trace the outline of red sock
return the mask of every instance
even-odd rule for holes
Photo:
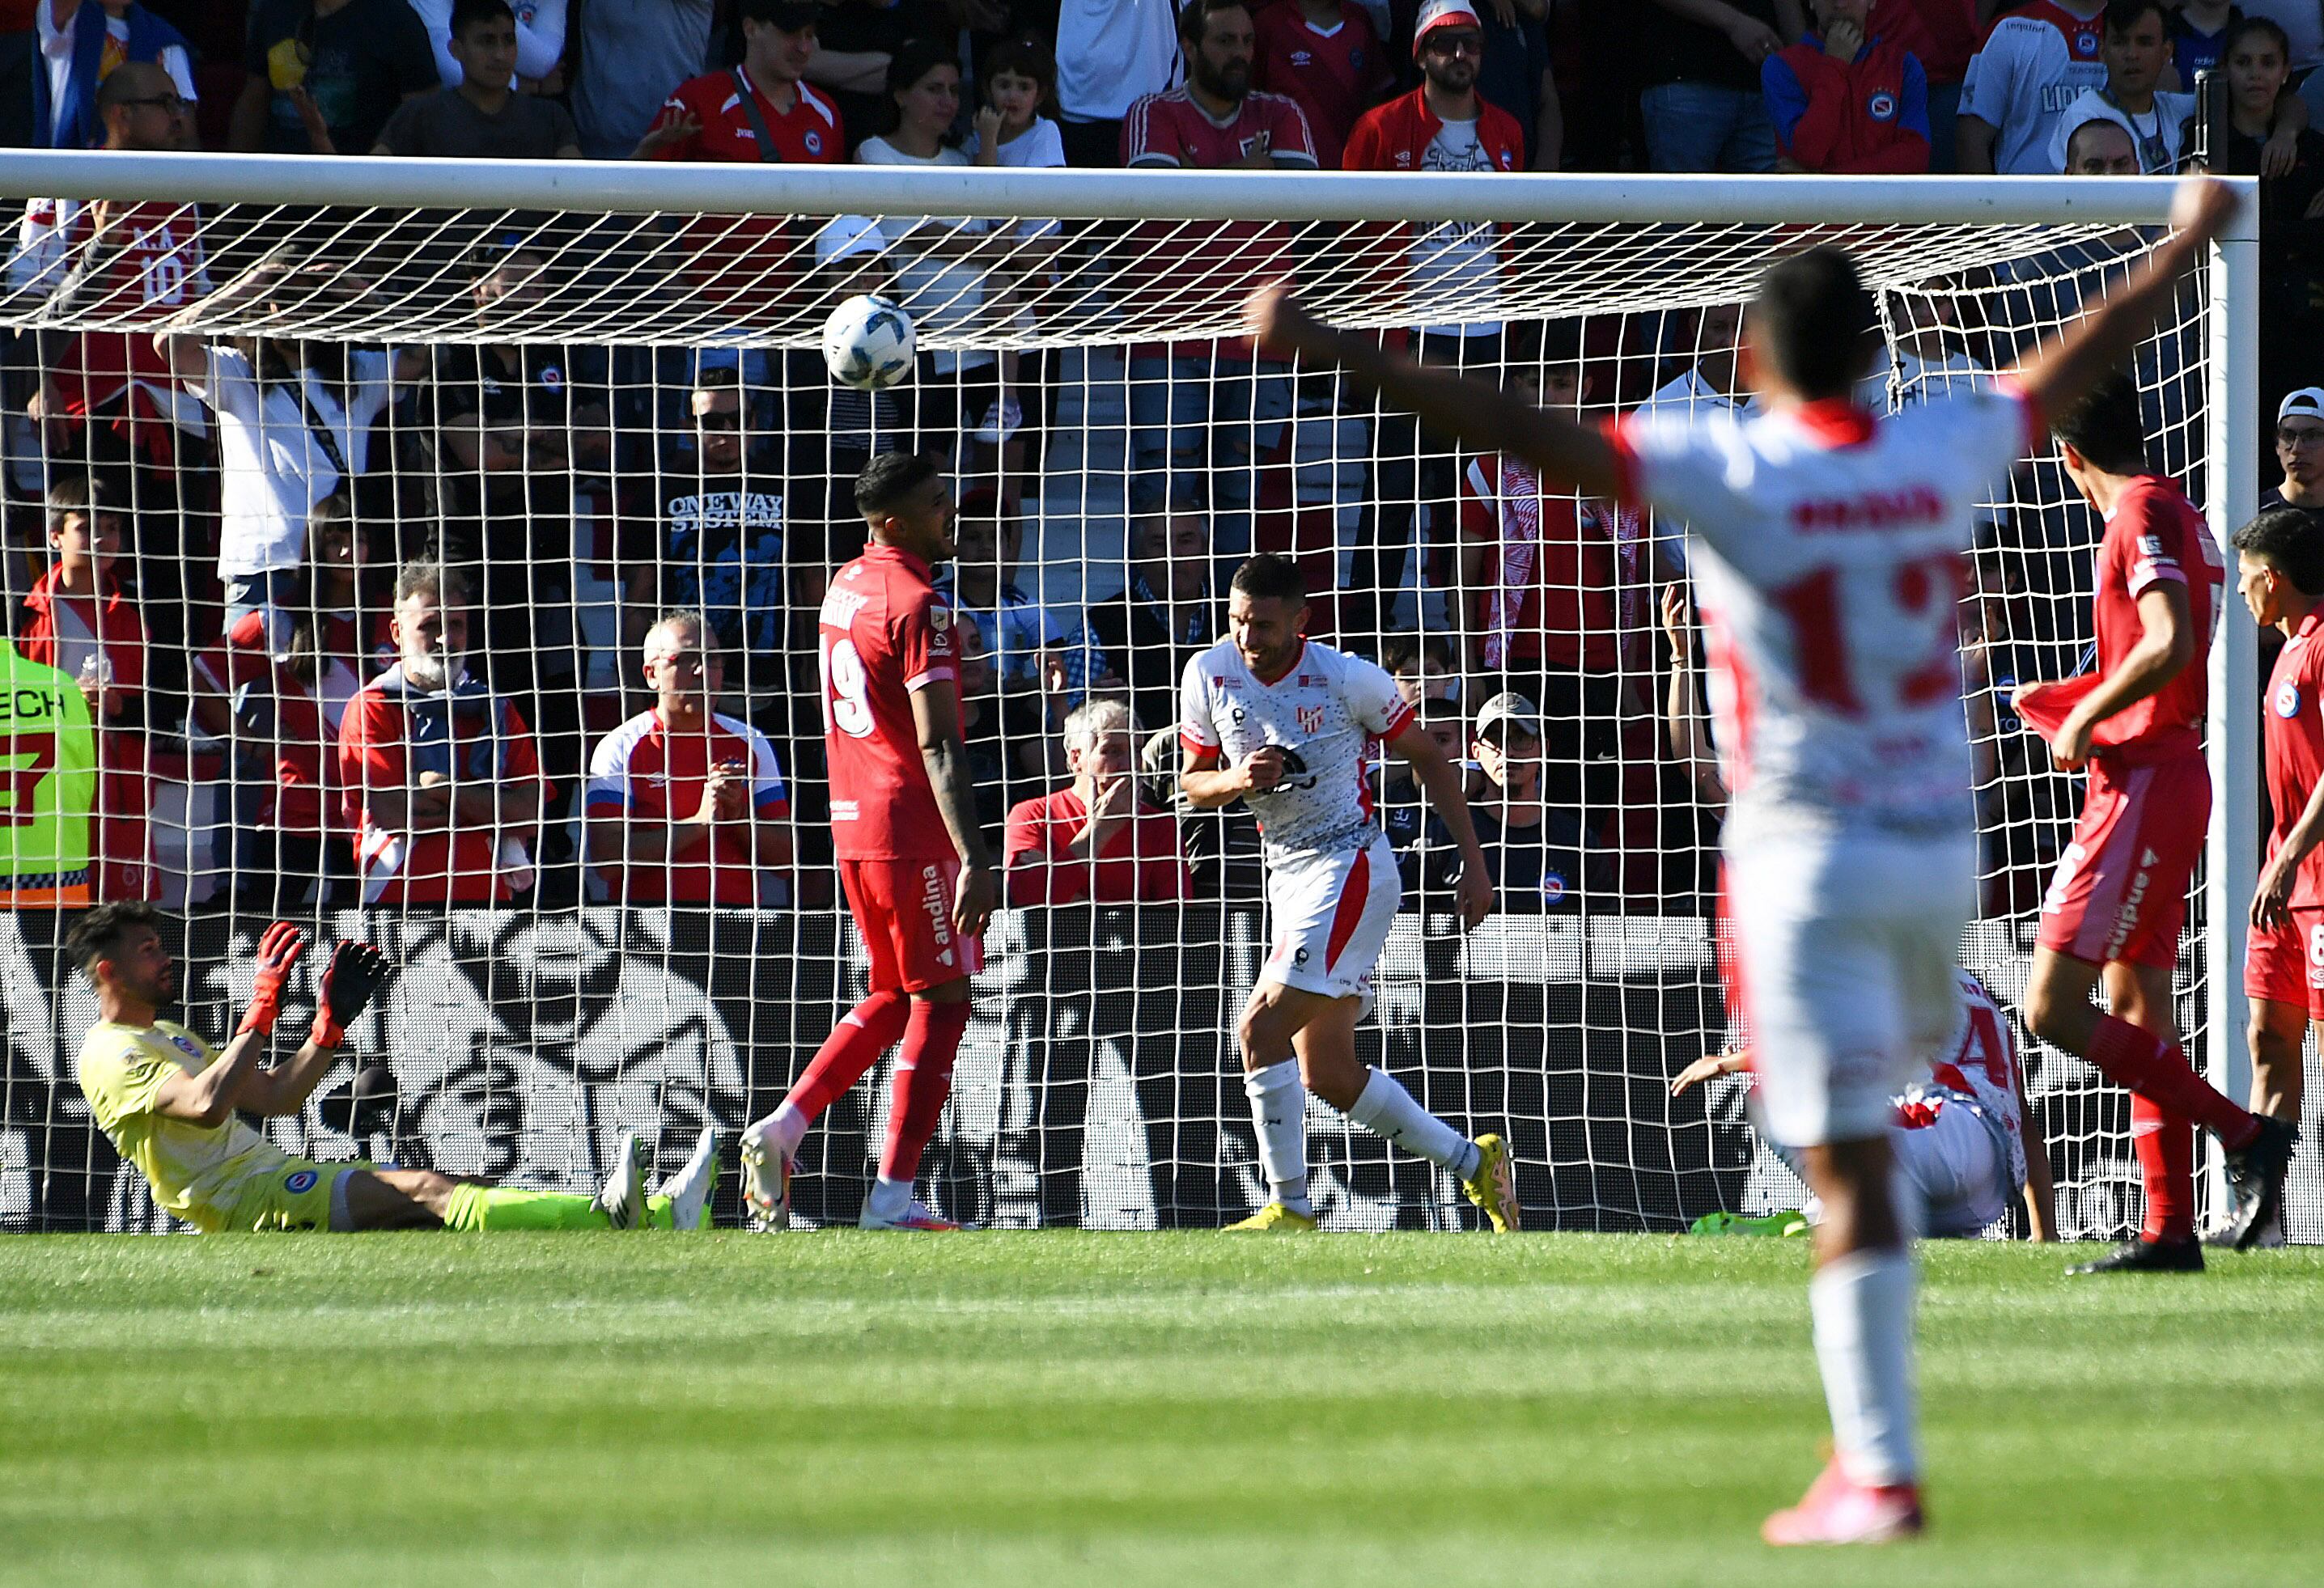
[[[2144,1183],[2145,1214],[2140,1237],[2147,1241],[2183,1242],[2193,1235],[2193,1137],[2186,1119],[2170,1115],[2144,1097],[2133,1095],[2131,1134]]]
[[[2181,1048],[2113,1015],[2101,1015],[2086,1058],[2110,1079],[2153,1103],[2166,1115],[2175,1115],[2212,1130],[2230,1150],[2246,1145],[2259,1132],[2257,1119],[2196,1075]]]
[[[916,999],[912,1005],[903,1046],[895,1071],[886,1138],[879,1172],[883,1180],[908,1182],[916,1180],[922,1155],[934,1134],[948,1096],[956,1053],[971,1014],[966,1002],[947,1004]]]
[[[874,992],[842,1018],[784,1099],[810,1122],[856,1083],[906,1031],[909,1001],[900,991]]]

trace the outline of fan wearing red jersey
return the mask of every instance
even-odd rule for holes
[[[2324,519],[2295,507],[2265,509],[2233,536],[2240,593],[2258,625],[2274,628],[2285,637],[2266,690],[2263,717],[2265,777],[2274,820],[2267,855],[2250,908],[2244,989],[2252,1005],[2248,1039],[2253,1058],[2251,1110],[2295,1124],[2301,1115],[2304,1035],[2312,1022],[2324,1035]],[[2281,1240],[2281,1228],[2263,1231],[2260,1241]]]
[[[788,1225],[789,1183],[800,1141],[815,1118],[901,1039],[878,1178],[860,1216],[865,1229],[955,1229],[912,1195],[921,1159],[947,1099],[955,1055],[970,1016],[971,977],[982,968],[982,932],[997,904],[999,881],[978,820],[961,721],[954,614],[932,586],[933,568],[954,555],[951,488],[932,457],[902,452],[879,455],[858,476],[854,494],[872,544],[831,580],[819,616],[821,682],[835,853],[847,901],[871,959],[869,996],[846,1014],[776,1110],[744,1131],[742,1155],[745,1198],[762,1225]]]
[[[1796,1149],[1824,1210],[1810,1295],[1817,1357],[1833,1422],[1835,1455],[1799,1504],[1769,1517],[1761,1534],[1771,1544],[1887,1542],[1923,1530],[1912,1354],[1914,1269],[1893,1189],[1892,1092],[1950,1029],[1959,933],[1972,900],[1975,866],[1969,754],[1961,707],[1955,600],[1980,504],[2039,431],[2038,415],[2068,408],[2130,356],[2238,207],[2232,189],[2199,179],[2182,188],[2175,234],[2122,280],[2100,308],[2031,352],[2002,391],[1971,392],[1877,418],[1851,403],[1879,345],[1874,302],[1849,259],[1824,246],[1769,269],[1748,319],[1738,367],[1757,396],[1752,415],[1634,419],[1606,434],[1514,399],[1494,384],[1423,366],[1312,319],[1277,286],[1253,296],[1247,319],[1268,347],[1345,372],[1471,449],[1522,457],[1561,488],[1650,505],[1690,524],[1690,561],[1712,631],[1720,742],[1735,796],[1722,838],[1769,1132]],[[2256,1215],[2273,1164],[2248,1152],[2233,1158],[2239,1220]]]
[[[2173,981],[2188,888],[2204,845],[2212,794],[2200,737],[2207,712],[2207,655],[2218,614],[2225,564],[2202,519],[2172,482],[2149,473],[2137,388],[2117,372],[2052,420],[2068,474],[2105,523],[2093,585],[2098,670],[2062,683],[2025,684],[2015,694],[2018,713],[2049,740],[2057,766],[2089,775],[2082,815],[2046,894],[2024,1007],[2035,1035],[2086,1060],[2133,1093],[2132,1134],[2144,1186],[2146,1216],[2137,1239],[2074,1272],[2200,1270],[2203,1259],[2193,1228],[2191,1119],[2216,1133],[2231,1153],[2255,1148],[2265,1162],[2289,1158],[2290,1133],[2246,1111],[2203,1081],[2186,1060],[2176,1027]],[[2110,1014],[2094,1008],[2089,995],[2104,980]],[[2262,1180],[2271,1211],[2279,1173]],[[2256,1236],[2257,1223],[2238,1225],[2243,1239]]]
[[[664,614],[645,635],[641,669],[657,703],[604,736],[592,754],[585,803],[589,850],[616,904],[713,905],[747,909],[788,902],[770,896],[791,863],[788,799],[779,762],[767,737],[748,722],[715,710],[724,685],[724,664],[716,636],[699,610],[676,610]]]

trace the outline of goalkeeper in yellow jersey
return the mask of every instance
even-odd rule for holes
[[[513,1189],[421,1170],[383,1168],[364,1162],[321,1163],[287,1155],[237,1115],[295,1115],[331,1068],[346,1027],[367,1005],[387,973],[382,952],[365,942],[341,941],[320,981],[313,1032],[286,1065],[265,1064],[288,975],[306,951],[305,935],[289,923],[275,923],[261,940],[251,1004],[235,1034],[222,1051],[159,1013],[177,997],[177,959],[162,936],[161,914],[143,903],[113,903],[90,910],[68,934],[66,951],[96,989],[101,1016],[80,1047],[78,1078],[97,1121],[120,1153],[144,1173],[161,1208],[204,1232],[439,1227],[459,1230],[707,1228],[707,1201],[717,1177],[715,1129],[706,1127],[689,1161],[650,1198],[643,1193],[638,1138],[626,1137],[613,1173],[597,1196]]]

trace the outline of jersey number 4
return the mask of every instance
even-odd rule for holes
[[[1957,554],[1944,553],[1914,560],[1887,572],[1887,596],[1898,621],[1882,626],[1895,638],[1877,676],[1893,675],[1894,699],[1866,701],[1864,686],[1871,683],[1850,653],[1843,600],[1843,579],[1852,599],[1860,582],[1879,577],[1870,570],[1856,573],[1831,566],[1772,592],[1770,600],[1793,626],[1801,688],[1809,699],[1840,715],[1858,719],[1878,708],[1930,706],[1959,693],[1958,627],[1958,605],[1967,593],[1967,562]]]

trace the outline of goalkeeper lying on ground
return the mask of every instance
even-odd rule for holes
[[[177,964],[152,906],[126,902],[93,908],[68,934],[66,951],[96,988],[101,1015],[79,1050],[78,1079],[97,1122],[121,1154],[143,1171],[161,1207],[204,1232],[441,1227],[458,1229],[706,1227],[708,1196],[716,1180],[715,1129],[706,1128],[690,1161],[650,1199],[643,1194],[638,1138],[625,1138],[613,1173],[597,1197],[512,1189],[427,1170],[382,1168],[364,1162],[320,1163],[287,1155],[236,1115],[295,1115],[333,1065],[345,1029],[366,1005],[386,975],[383,956],[369,943],[341,941],[321,979],[312,1034],[286,1066],[263,1066],[288,975],[306,950],[305,936],[288,923],[275,923],[262,938],[251,1004],[235,1035],[222,1051],[158,1013],[177,996]]]

